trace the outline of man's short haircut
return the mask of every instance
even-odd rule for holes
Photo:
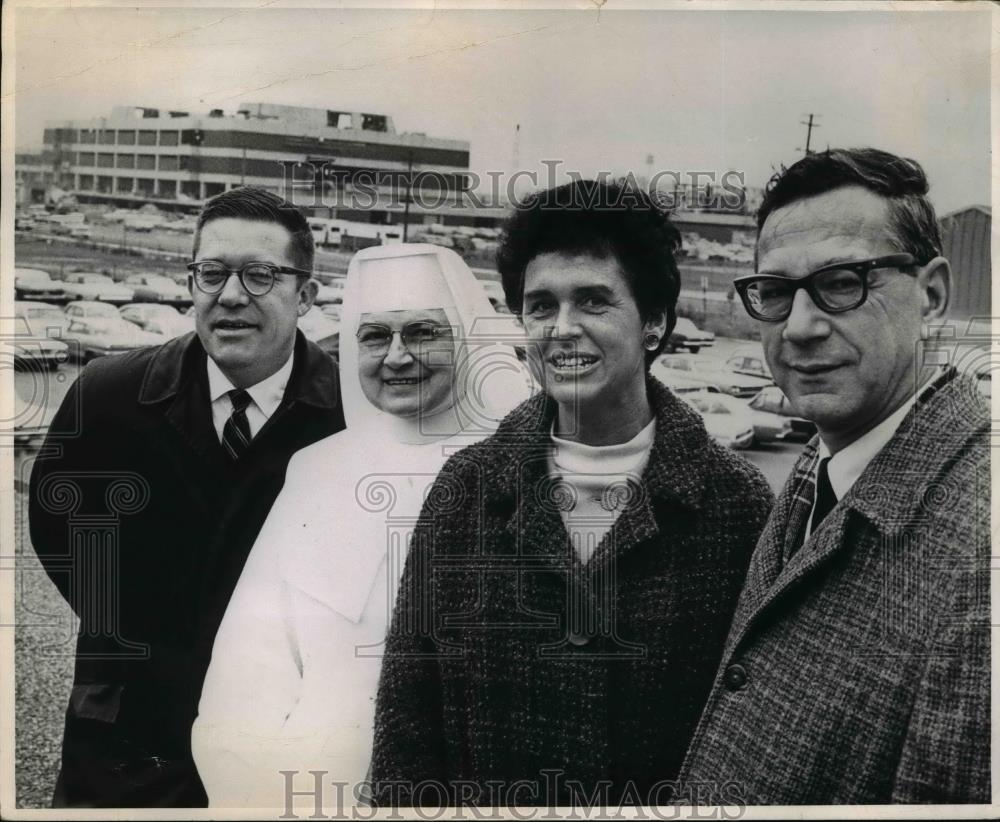
[[[619,263],[644,321],[663,313],[667,316],[666,332],[658,349],[647,353],[647,365],[660,352],[676,323],[675,310],[680,288],[680,277],[673,254],[681,245],[680,231],[670,222],[667,212],[645,192],[632,183],[579,180],[565,185],[534,193],[517,206],[506,224],[497,252],[497,263],[508,307],[518,315],[522,314],[525,271],[529,263],[540,254],[555,253],[570,256],[585,254],[601,259],[614,258]]]
[[[233,218],[255,221],[276,223],[289,231],[291,235],[289,254],[295,267],[312,272],[315,250],[314,240],[306,218],[299,209],[274,193],[261,188],[245,186],[232,189],[215,196],[206,203],[198,218],[194,237],[193,258],[197,258],[202,229],[206,223],[216,219]]]
[[[940,231],[934,209],[927,197],[930,185],[920,164],[914,160],[871,148],[832,149],[807,155],[788,168],[783,168],[768,181],[762,202],[757,213],[758,238],[766,220],[772,212],[794,202],[847,186],[859,186],[887,199],[889,211],[889,227],[891,239],[901,252],[909,252],[921,266],[942,253]]]

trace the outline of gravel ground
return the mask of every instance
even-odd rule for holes
[[[15,751],[16,807],[21,808],[49,808],[58,768],[63,719],[72,680],[76,627],[75,617],[41,567],[30,545],[25,525],[27,521],[27,495],[19,490],[16,495],[15,535],[16,539],[15,668]],[[16,483],[26,482],[30,454],[19,452],[16,456]]]

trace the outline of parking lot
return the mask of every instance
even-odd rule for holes
[[[14,424],[37,433],[15,447],[15,516],[16,654],[16,748],[18,807],[48,807],[58,767],[62,721],[72,679],[75,618],[39,566],[28,541],[26,488],[33,458],[37,455],[44,429],[82,367],[81,357],[61,357],[51,370],[37,362],[12,373],[19,411]],[[131,256],[91,246],[20,237],[16,246],[17,266],[44,268],[59,282],[74,270],[106,271],[116,283],[141,273],[171,277],[183,268],[178,261]],[[802,447],[801,442],[776,441],[756,444],[739,452],[761,469],[774,489],[781,487]],[[759,353],[759,344],[720,337],[694,355],[683,353],[670,356],[703,359],[720,368],[736,352]],[[139,236],[135,241],[189,253],[190,237],[166,236],[167,231]],[[346,270],[345,255],[323,255],[320,265]],[[114,229],[95,231],[95,236],[112,236]],[[9,358],[4,364],[9,368],[14,364]]]

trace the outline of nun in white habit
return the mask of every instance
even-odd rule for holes
[[[352,803],[365,779],[371,753],[375,700],[383,646],[411,533],[426,493],[446,458],[457,449],[490,435],[503,415],[528,396],[530,383],[511,346],[490,342],[500,319],[470,269],[455,252],[428,244],[367,248],[352,258],[345,287],[340,343],[340,375],[347,429],[298,452],[289,463],[286,481],[251,552],[216,637],[192,738],[194,757],[212,807],[285,807],[285,777],[279,771],[299,771],[290,786],[297,791],[313,789],[311,770],[327,771],[322,781],[332,795],[331,781],[346,783],[344,802]],[[313,808],[309,796],[298,800]]]

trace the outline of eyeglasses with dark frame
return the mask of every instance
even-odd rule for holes
[[[244,290],[252,296],[262,297],[271,291],[278,275],[294,275],[298,277],[311,278],[311,272],[296,268],[273,265],[269,263],[252,261],[246,263],[237,269],[233,269],[216,260],[194,261],[186,266],[191,273],[195,284],[200,291],[214,295],[222,292],[230,276],[237,276]]]
[[[371,356],[383,356],[389,351],[394,335],[399,333],[403,344],[413,355],[422,355],[426,349],[439,346],[443,343],[450,343],[452,338],[452,330],[450,326],[445,326],[426,321],[417,321],[405,325],[399,330],[395,330],[384,324],[366,323],[360,325],[356,335],[360,350]]]
[[[868,278],[872,271],[885,268],[905,268],[917,265],[916,257],[907,253],[900,253],[865,260],[839,262],[826,265],[799,279],[774,275],[751,275],[735,279],[733,284],[748,314],[756,319],[767,322],[781,322],[790,315],[796,294],[799,289],[805,289],[816,306],[826,313],[834,314],[846,312],[857,308],[867,300],[869,287]],[[902,271],[906,275],[915,276],[915,271]]]

